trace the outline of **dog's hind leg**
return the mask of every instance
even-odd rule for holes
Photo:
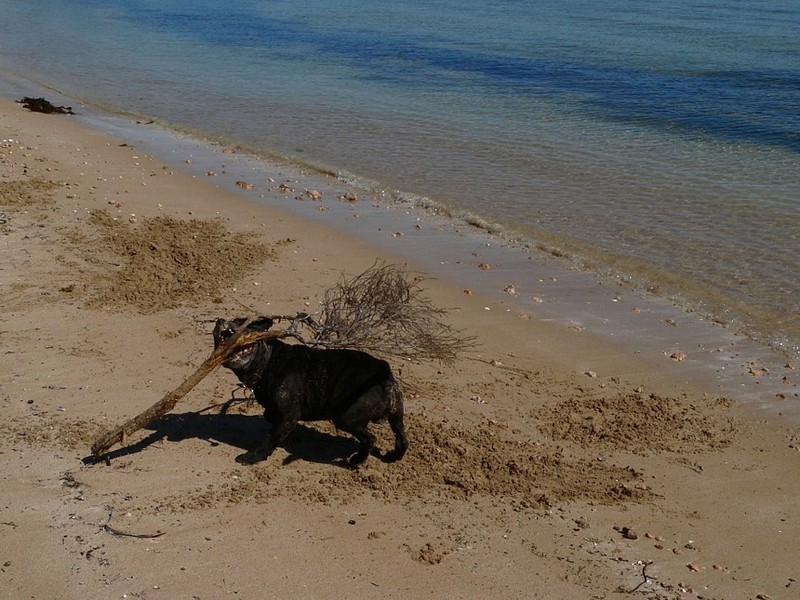
[[[368,425],[371,420],[372,414],[364,410],[365,407],[361,403],[357,403],[338,418],[334,420],[334,424],[341,430],[351,434],[357,439],[360,445],[358,451],[348,459],[349,465],[355,467],[361,465],[369,456],[375,446],[376,438],[368,429]]]

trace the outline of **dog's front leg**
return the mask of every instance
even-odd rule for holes
[[[297,423],[298,418],[272,412],[268,415],[265,411],[265,419],[272,425],[265,440],[253,450],[242,454],[236,457],[236,461],[242,464],[253,464],[263,460],[269,457],[278,445],[282,444]]]
[[[242,464],[253,464],[265,459],[271,455],[275,448],[271,433],[267,437],[264,442],[251,451],[238,455],[235,460]]]

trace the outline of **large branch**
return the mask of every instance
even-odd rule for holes
[[[223,363],[239,348],[265,339],[286,337],[294,334],[286,331],[247,331],[245,323],[237,332],[222,344],[217,347],[209,357],[201,364],[199,368],[176,388],[168,393],[160,400],[144,411],[121,425],[97,438],[91,447],[91,452],[96,456],[103,454],[113,445],[119,443],[124,445],[127,437],[173,409],[177,402],[185,396],[204,378],[212,371]]]

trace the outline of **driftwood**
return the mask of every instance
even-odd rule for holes
[[[273,322],[290,321],[290,326],[283,330],[259,330],[247,329],[250,319],[237,329],[236,333],[223,343],[179,386],[145,411],[98,438],[91,447],[92,455],[100,456],[117,443],[125,445],[127,437],[168,412],[205,377],[241,347],[266,339],[291,337],[309,346],[327,348],[352,348],[417,360],[436,360],[443,363],[452,363],[458,353],[474,343],[474,339],[464,336],[441,321],[446,311],[435,307],[421,295],[420,278],[409,278],[405,269],[376,262],[370,269],[351,279],[341,278],[337,284],[326,292],[316,319],[303,311],[293,316],[274,315],[269,317]],[[311,337],[302,335],[301,326],[311,332]]]
[[[188,394],[199,382],[220,365],[238,348],[264,339],[286,337],[291,334],[284,331],[245,331],[246,323],[232,337],[215,349],[213,353],[203,362],[199,368],[176,388],[168,393],[159,401],[135,417],[99,437],[91,447],[92,454],[96,456],[102,455],[112,446],[118,443],[125,445],[127,437],[173,409],[179,400]]]

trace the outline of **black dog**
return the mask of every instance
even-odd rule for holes
[[[268,339],[242,347],[223,364],[234,372],[243,384],[253,390],[256,400],[265,408],[264,417],[272,426],[266,440],[255,449],[235,457],[239,463],[251,464],[267,458],[285,439],[299,421],[330,420],[340,429],[353,435],[360,442],[360,448],[349,460],[350,466],[357,466],[365,461],[375,446],[376,438],[368,430],[368,423],[387,418],[395,437],[395,448],[382,457],[387,462],[399,460],[405,454],[408,444],[403,421],[403,396],[387,362],[360,351],[344,349],[316,349],[300,344],[287,344],[275,339]],[[239,318],[229,322],[219,318],[213,331],[215,349],[247,321]],[[247,330],[266,331],[272,326],[273,320],[263,317],[248,324]]]

